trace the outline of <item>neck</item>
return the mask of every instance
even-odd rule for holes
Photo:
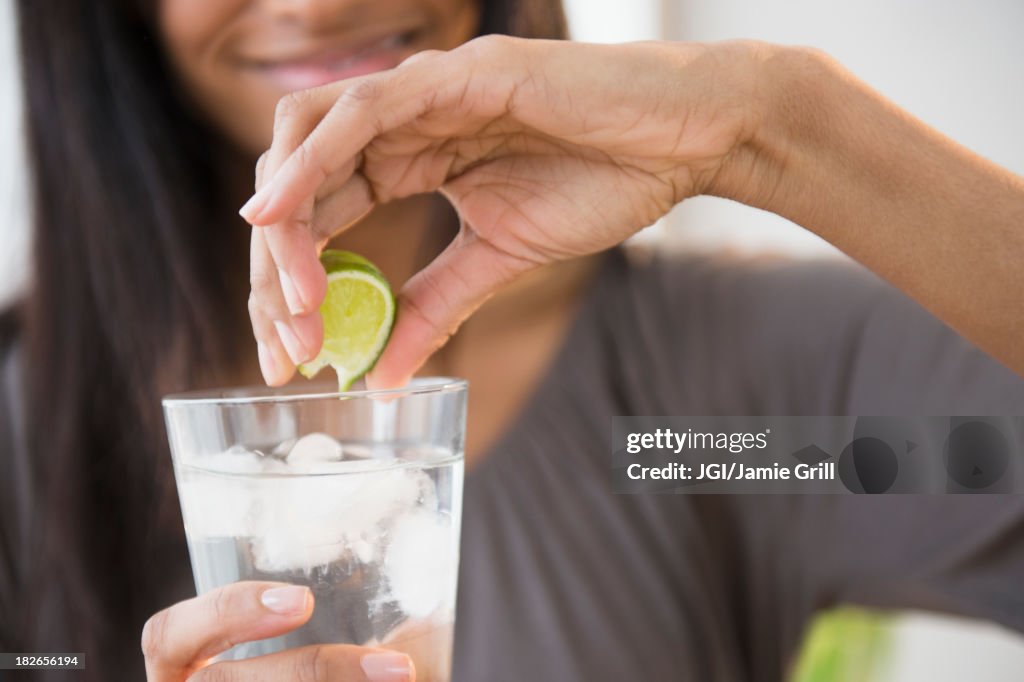
[[[330,247],[350,250],[366,257],[382,271],[396,291],[413,275],[433,259],[446,245],[454,235],[457,227],[457,218],[441,197],[433,195],[416,195],[377,207],[356,224],[330,241]]]

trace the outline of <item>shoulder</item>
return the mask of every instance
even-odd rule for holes
[[[640,248],[625,251],[631,300],[664,320],[681,345],[688,348],[709,344],[730,352],[733,359],[740,360],[739,354],[760,349],[751,360],[761,361],[770,353],[775,359],[794,353],[810,361],[815,350],[826,348],[839,339],[855,339],[868,317],[888,300],[898,299],[901,295],[864,268],[840,258],[798,259],[781,256],[754,256],[672,253]]]
[[[659,312],[687,325],[692,331],[694,323],[720,334],[756,331],[763,343],[778,335],[792,345],[806,332],[815,332],[814,338],[835,328],[842,329],[858,321],[887,300],[900,299],[902,295],[870,272],[856,264],[840,258],[799,259],[782,256],[742,256],[656,252],[646,247],[625,250],[626,269],[636,296],[662,308]]]
[[[628,249],[626,253],[630,268],[639,281],[666,289],[673,303],[684,303],[691,312],[700,304],[726,304],[735,315],[773,318],[795,323],[800,313],[816,312],[827,320],[860,309],[865,309],[900,294],[868,270],[843,258],[831,257],[805,259],[776,255],[723,255],[656,252],[646,249]]]
[[[627,258],[635,301],[646,301],[652,316],[662,319],[677,352],[691,355],[686,367],[692,374],[696,360],[717,364],[721,381],[736,383],[760,395],[755,407],[839,414],[931,411],[938,414],[959,412],[994,413],[1024,409],[1024,379],[983,353],[900,291],[856,263],[841,258],[799,259],[780,257],[741,257],[659,254],[639,249]]]

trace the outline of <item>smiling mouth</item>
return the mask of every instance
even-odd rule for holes
[[[325,49],[300,57],[277,60],[257,59],[244,61],[244,67],[269,80],[279,89],[288,92],[316,87],[332,82],[392,68],[397,65],[412,52],[411,47],[417,37],[418,31],[403,31],[389,34],[354,48]]]

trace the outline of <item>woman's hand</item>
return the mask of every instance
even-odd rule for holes
[[[150,618],[141,634],[148,682],[216,681],[298,680],[344,682],[412,682],[415,678],[410,659],[402,653],[347,645],[309,646],[239,661],[208,664],[208,660],[238,643],[282,635],[303,625],[313,613],[313,596],[306,587],[266,582],[241,582],[231,584],[169,607]]]
[[[658,219],[682,199],[706,191],[726,158],[756,126],[749,101],[756,49],[745,44],[705,46],[661,43],[606,46],[488,36],[448,52],[421,52],[392,70],[290,95],[279,104],[273,144],[259,164],[256,196],[240,211],[256,228],[253,233],[251,311],[267,380],[271,385],[286,382],[294,365],[315,355],[323,340],[317,310],[327,287],[316,253],[325,240],[353,223],[377,203],[439,189],[454,205],[463,221],[458,237],[436,260],[410,280],[401,291],[396,329],[370,380],[377,386],[401,385],[482,301],[503,284],[541,264],[605,250]]]
[[[327,288],[316,249],[379,202],[440,189],[456,207],[463,223],[456,239],[436,260],[404,284],[392,338],[368,380],[381,387],[401,385],[482,301],[502,285],[534,267],[611,247],[661,216],[686,197],[704,193],[723,196],[782,215],[820,235],[904,290],[966,337],[1020,373],[1024,373],[1024,267],[1024,179],[978,157],[895,107],[824,55],[809,50],[750,43],[696,44],[640,43],[612,46],[485,36],[447,53],[419,53],[395,69],[288,96],[279,106],[273,145],[258,165],[256,193],[240,212],[254,226],[250,309],[266,378],[271,385],[286,382],[295,363],[314,356],[323,341],[317,309]]]

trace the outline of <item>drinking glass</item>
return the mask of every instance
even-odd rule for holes
[[[167,396],[163,405],[196,588],[200,594],[238,580],[268,580],[307,585],[315,596],[315,609],[309,623],[284,636],[236,645],[219,659],[240,659],[309,644],[346,643],[401,650],[414,660],[419,682],[448,682],[450,675],[461,515],[467,382],[448,378],[424,378],[398,390],[311,393],[294,390],[244,389]]]

